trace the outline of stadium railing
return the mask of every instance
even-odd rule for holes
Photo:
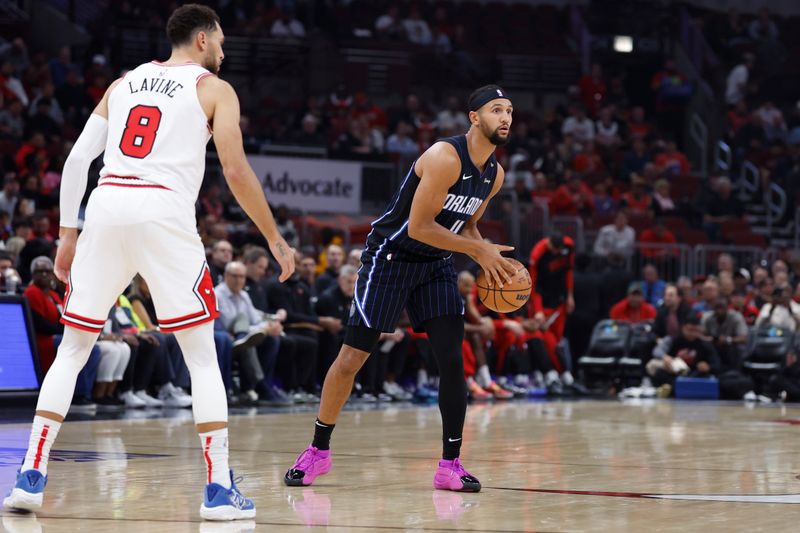
[[[800,247],[800,207],[795,208],[794,225],[794,247],[793,245],[794,250],[798,250]]]
[[[673,281],[682,275],[691,275],[693,267],[692,261],[694,253],[693,248],[685,244],[636,243],[635,247],[636,253],[628,259],[629,271],[636,276],[640,275],[644,266],[651,263],[657,267],[661,279]]]
[[[724,244],[705,244],[695,246],[693,250],[694,258],[689,262],[692,267],[690,275],[695,276],[706,275],[716,271],[717,260],[720,255],[724,253],[731,255],[738,266],[750,269],[755,265],[759,265],[765,262],[770,263],[778,258],[778,250],[753,246],[740,246]]]
[[[769,187],[765,194],[766,220],[768,230],[771,234],[773,226],[785,217],[788,206],[788,198],[786,193],[782,187],[775,183],[770,183]]]

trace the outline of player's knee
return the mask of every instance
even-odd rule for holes
[[[338,357],[340,371],[348,375],[355,375],[361,368],[369,356],[370,352],[365,352],[346,345],[344,345]]]
[[[456,350],[450,350],[440,354],[437,354],[437,362],[440,369],[440,373],[442,376],[446,374],[455,375],[459,375],[463,374],[463,355],[462,350],[454,349]]]

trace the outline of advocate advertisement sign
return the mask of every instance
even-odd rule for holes
[[[260,180],[271,206],[276,207],[283,204],[289,207],[314,212],[347,213],[359,213],[361,201],[361,183],[362,167],[360,163],[313,159],[265,156],[248,156],[249,161]]]

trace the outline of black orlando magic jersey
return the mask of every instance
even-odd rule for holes
[[[367,249],[382,259],[394,259],[400,261],[419,262],[436,260],[449,256],[451,252],[433,247],[411,238],[408,234],[408,224],[411,205],[420,180],[415,171],[415,161],[383,215],[372,224],[373,228],[367,240]],[[435,218],[435,222],[457,234],[488,197],[493,187],[497,172],[497,163],[494,152],[486,163],[482,174],[470,159],[465,134],[440,140],[454,146],[461,161],[461,167],[458,179],[448,191],[442,210]]]

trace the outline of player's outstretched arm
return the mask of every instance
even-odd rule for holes
[[[447,143],[439,142],[426,151],[415,164],[416,174],[422,178],[413,199],[409,217],[408,233],[411,238],[437,248],[466,254],[473,258],[486,272],[489,283],[496,282],[500,287],[511,280],[510,276],[516,272],[515,267],[499,254],[504,251],[512,251],[513,247],[488,243],[459,235],[438,224],[435,219],[442,209],[449,189],[459,177],[461,165],[454,148]]]
[[[257,177],[248,162],[243,147],[240,125],[240,110],[238,98],[230,84],[215,77],[208,77],[201,81],[202,91],[209,91],[214,102],[213,123],[213,136],[225,178],[235,198],[268,241],[270,249],[281,268],[280,282],[289,278],[295,270],[294,251],[279,233],[266,198]]]
[[[59,245],[54,266],[55,276],[63,282],[67,283],[76,248],[78,219],[80,204],[86,190],[88,178],[88,171],[91,164],[105,149],[108,129],[108,98],[110,94],[119,83],[117,79],[107,90],[102,99],[92,113],[65,161],[60,188],[60,212]]]
[[[469,220],[465,225],[461,232],[461,235],[476,240],[483,240],[483,238],[479,231],[477,226],[478,222],[482,217],[487,208],[489,203],[501,188],[503,184],[505,175],[504,170],[498,163],[498,168],[495,180],[492,190],[487,198]]]

